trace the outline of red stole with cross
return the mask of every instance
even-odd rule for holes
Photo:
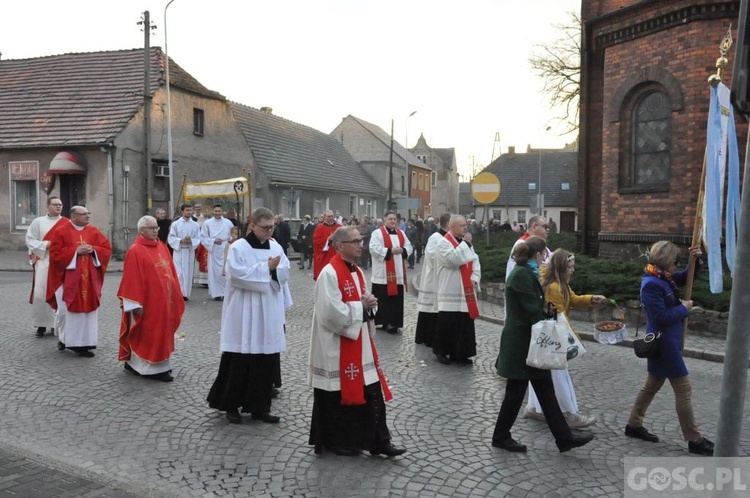
[[[394,259],[396,255],[391,252],[391,257],[385,261],[386,273],[387,295],[390,296],[394,296],[398,295],[398,287]],[[384,225],[380,227],[385,247],[392,250],[393,248],[393,244],[390,235]],[[404,291],[408,292],[406,261],[405,253],[402,253],[401,256],[403,269]],[[398,238],[400,247],[404,249],[405,239],[402,230],[396,229],[396,234]]]
[[[479,315],[478,307],[474,290],[474,286],[471,277],[473,270],[473,262],[471,261],[465,264],[464,264],[459,267],[463,289],[470,317],[475,320]],[[449,231],[444,237],[452,244],[454,248],[458,247],[459,243]]]
[[[364,370],[362,362],[362,334],[366,332],[366,318],[356,340],[350,339],[344,336],[340,337],[340,371],[341,401],[342,405],[361,405],[366,403],[364,396]],[[352,274],[347,263],[337,254],[331,259],[330,264],[336,272],[337,279],[343,302],[356,302],[361,300],[358,289],[353,280]],[[385,400],[388,401],[393,398],[381,369],[377,352],[374,343],[370,340],[373,357]],[[354,265],[361,289],[365,289],[365,281],[362,271]]]

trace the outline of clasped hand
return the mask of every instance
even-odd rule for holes
[[[364,308],[369,310],[377,306],[378,302],[377,298],[372,294],[364,292],[361,299]]]
[[[277,268],[279,264],[281,259],[280,256],[275,256],[277,257],[268,258],[268,262],[269,270],[273,271]]]
[[[76,253],[79,254],[90,254],[94,251],[92,246],[88,244],[82,244],[78,246]]]

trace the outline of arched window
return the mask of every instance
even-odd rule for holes
[[[632,116],[631,167],[630,185],[635,186],[660,185],[668,188],[670,177],[671,161],[670,154],[671,132],[671,106],[668,96],[660,91],[652,91],[639,97],[634,107]]]

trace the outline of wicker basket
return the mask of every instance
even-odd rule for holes
[[[624,316],[621,309],[615,305],[615,307],[612,312],[612,317],[616,320],[599,321],[599,306],[594,308],[594,317],[595,321],[594,328],[594,334],[595,338],[599,343],[606,344],[616,344],[621,342],[628,337],[628,333],[625,323],[615,319],[619,318],[623,320]]]
[[[599,343],[606,344],[616,344],[621,342],[627,338],[628,336],[627,328],[623,322],[615,321],[605,321],[601,322],[594,323],[594,334],[595,338]]]

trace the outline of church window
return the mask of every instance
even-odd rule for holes
[[[659,91],[654,91],[641,96],[636,103],[633,114],[631,169],[630,185],[663,185],[668,184],[670,177],[671,106],[667,95]]]

